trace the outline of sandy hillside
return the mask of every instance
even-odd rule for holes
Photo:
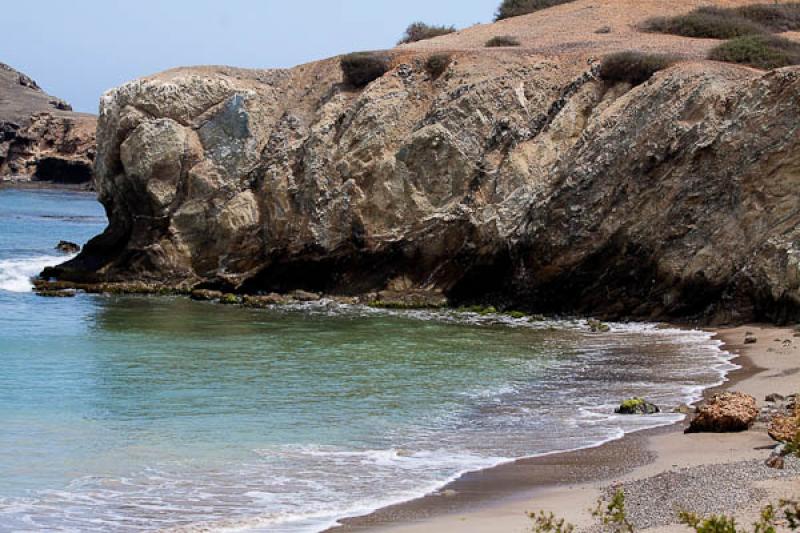
[[[452,50],[485,49],[485,42],[494,36],[505,35],[514,37],[521,42],[521,48],[488,50],[487,53],[503,53],[512,50],[541,53],[547,55],[573,55],[586,58],[620,50],[637,49],[655,52],[680,54],[692,58],[703,58],[708,50],[719,41],[708,39],[695,39],[641,32],[636,26],[651,17],[683,14],[701,6],[732,7],[756,3],[751,0],[579,0],[523,16],[516,17],[489,24],[477,25],[446,36],[401,46],[400,49],[448,49]],[[596,33],[604,27],[610,28],[610,33]]]

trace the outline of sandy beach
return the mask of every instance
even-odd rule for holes
[[[767,435],[765,422],[759,420],[749,432],[727,434],[685,434],[686,422],[668,427],[640,432],[596,448],[520,461],[464,476],[437,493],[414,501],[380,510],[367,516],[347,520],[336,531],[369,531],[399,533],[457,532],[521,532],[531,529],[526,512],[544,510],[565,518],[585,532],[597,529],[589,511],[603,494],[620,485],[626,492],[628,513],[637,530],[662,533],[688,531],[674,519],[678,510],[732,514],[743,524],[751,523],[761,506],[769,501],[800,497],[800,461],[787,459],[785,470],[775,470],[763,465],[775,443]],[[742,368],[729,374],[728,382],[720,388],[754,395],[763,411],[766,395],[773,393],[788,395],[800,390],[800,340],[792,329],[750,325],[715,330],[727,350],[739,356],[735,361]],[[759,341],[754,344],[744,344],[745,335],[751,331]],[[711,388],[707,396],[719,391]]]

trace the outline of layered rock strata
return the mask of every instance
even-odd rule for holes
[[[590,313],[609,318],[697,318],[708,322],[800,319],[800,68],[767,72],[688,58],[639,86],[606,83],[596,78],[596,58],[587,53],[552,55],[529,49],[506,52],[454,49],[449,70],[432,80],[423,68],[428,50],[394,50],[391,71],[359,91],[344,85],[336,58],[285,70],[260,71],[218,67],[176,69],[118,87],[103,96],[98,129],[97,188],[110,224],[76,259],[45,275],[85,282],[139,281],[243,293],[285,293],[299,289],[346,295],[385,290],[441,292],[454,304],[483,301],[507,308],[553,313]],[[582,0],[562,9],[581,9]]]

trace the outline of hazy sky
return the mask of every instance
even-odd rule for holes
[[[0,41],[0,60],[30,75],[48,92],[69,101],[76,110],[95,113],[101,92],[131,79],[181,65],[218,64],[260,68],[285,67],[349,51],[392,47],[408,24],[416,20],[439,24],[453,24],[460,28],[491,20],[499,0],[127,0],[3,0],[3,37]]]

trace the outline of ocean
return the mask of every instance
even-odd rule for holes
[[[583,320],[534,321],[447,311],[385,311],[324,301],[259,311],[195,301],[180,297],[79,295],[74,298],[43,298],[31,293],[30,276],[69,257],[53,250],[60,239],[84,243],[105,228],[104,211],[91,195],[83,193],[0,189],[0,531],[232,531],[309,532],[323,530],[340,519],[434,492],[463,473],[527,457],[594,446],[633,431],[674,423],[683,417],[671,409],[699,399],[704,388],[719,384],[734,366],[711,334],[646,324],[613,324],[610,333],[591,333]],[[642,417],[615,416],[613,409],[621,400],[638,394],[663,407],[665,414]]]

